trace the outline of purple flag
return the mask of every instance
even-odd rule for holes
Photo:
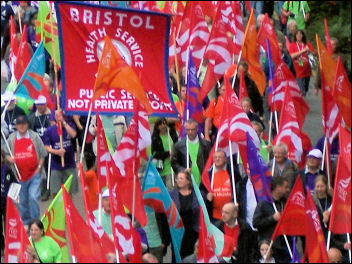
[[[187,74],[187,85],[186,100],[183,118],[183,125],[187,120],[192,119],[198,122],[199,126],[198,127],[198,134],[200,134],[203,130],[201,126],[203,122],[203,117],[202,104],[200,98],[200,88],[199,81],[197,75],[197,70],[194,64],[192,57],[191,50],[189,53],[189,60]],[[185,131],[182,127],[182,139],[186,135]]]
[[[250,178],[254,188],[255,194],[257,201],[265,200],[269,202],[273,202],[271,193],[270,188],[270,183],[272,178],[270,171],[267,166],[265,162],[259,153],[248,132],[246,132],[247,138],[247,151],[248,163],[250,171]]]
[[[272,60],[270,44],[267,38],[266,39],[266,43],[267,49],[266,49],[268,61],[269,71],[268,88],[268,105],[271,106],[273,102],[273,88],[274,90],[273,74],[274,66]]]
[[[296,247],[296,235],[295,237],[294,235],[293,239],[292,243],[293,242],[292,253],[292,255],[293,253],[292,258],[290,263],[301,263],[299,254]]]

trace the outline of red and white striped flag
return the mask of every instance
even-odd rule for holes
[[[180,47],[181,64],[184,65],[186,64],[188,54],[187,52],[188,46],[192,54],[193,61],[196,67],[199,68],[201,60],[204,54],[205,48],[209,38],[209,30],[199,1],[187,2],[185,9],[179,34],[177,38],[177,46]]]
[[[242,44],[244,35],[243,19],[242,18],[241,5],[239,1],[234,1],[232,2],[234,15],[235,31],[233,40],[234,44],[234,52],[237,56],[238,55],[241,49]]]

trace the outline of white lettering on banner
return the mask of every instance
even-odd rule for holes
[[[307,210],[306,213],[311,215],[316,232],[318,232],[321,228],[320,221],[318,216],[318,212],[315,210]]]
[[[112,17],[113,15],[111,11],[105,11],[85,9],[80,13],[80,12],[77,8],[71,7],[69,12],[70,16],[72,22],[87,24],[93,25],[93,24],[98,26],[102,24],[107,26],[113,24],[111,23],[117,24],[121,27],[126,27],[126,23],[135,28],[143,28],[149,30],[153,30],[155,27],[151,23],[151,16],[146,16],[134,15],[128,18],[126,13],[115,12],[115,17]]]
[[[297,192],[293,195],[292,199],[292,203],[299,206],[303,208],[306,206],[304,206],[305,196],[301,193],[303,192]]]
[[[344,203],[346,200],[347,192],[347,188],[350,182],[351,178],[351,177],[348,178],[344,180],[340,179],[337,185],[338,196]]]

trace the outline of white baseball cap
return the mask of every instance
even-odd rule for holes
[[[107,190],[104,190],[102,194],[102,198],[106,198],[109,197],[109,189],[105,189]]]
[[[318,159],[322,159],[322,152],[318,149],[312,149],[308,154],[307,156],[310,157],[314,157]]]
[[[10,101],[11,99],[11,101],[15,100],[15,97],[13,92],[12,91],[8,91],[8,89],[2,96],[3,101],[6,102]]]
[[[33,102],[36,104],[46,104],[47,102],[46,97],[42,95],[41,95]]]

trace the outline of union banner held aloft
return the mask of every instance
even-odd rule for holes
[[[171,97],[168,76],[168,42],[170,22],[169,16],[164,14],[94,5],[69,2],[56,2],[55,7],[58,21],[61,61],[62,69],[63,107],[67,112],[80,113],[88,112],[93,93],[99,63],[101,59],[105,36],[109,36],[115,48],[129,66],[131,66],[139,78],[146,92],[154,115],[165,115],[172,116],[177,114]],[[93,112],[114,113],[132,113],[134,108],[134,96],[125,90],[112,89],[93,102]]]

